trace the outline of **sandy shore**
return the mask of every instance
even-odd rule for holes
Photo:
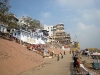
[[[38,54],[28,50],[21,45],[17,43],[11,41],[5,40],[0,38],[0,75],[14,75],[19,74],[19,73],[27,70],[37,66],[43,63],[44,62],[44,58]]]
[[[28,50],[21,45],[20,45],[17,43],[11,41],[5,40],[0,38],[0,75],[76,75],[74,70],[73,65],[72,55],[68,53],[70,52],[66,51],[66,55],[63,56],[63,59],[61,59],[58,61],[57,62],[57,57],[51,58],[42,58],[42,56],[40,56],[40,55]],[[57,51],[57,54],[63,51],[57,50],[55,49],[55,53]],[[97,75],[96,73],[92,75]]]
[[[64,54],[64,58],[59,60],[60,61],[57,61],[57,57],[51,58],[46,58],[46,62],[43,64],[37,67],[26,71],[18,74],[19,75],[86,75],[84,71],[81,71],[82,74],[76,72],[74,68],[73,67],[73,63],[72,56],[71,53],[70,55],[68,51],[65,56]],[[96,73],[91,70],[86,69],[91,73],[93,74],[91,75],[100,75]]]
[[[72,68],[71,70],[72,62],[71,64],[72,61],[71,56],[68,51],[66,55],[64,55],[64,58],[59,60],[60,61],[57,61],[57,57],[51,58],[46,58],[46,62],[40,66],[37,67],[32,69],[25,72],[23,72],[17,75],[71,75],[72,70],[71,72]]]

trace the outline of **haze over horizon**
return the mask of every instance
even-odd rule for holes
[[[79,41],[81,48],[81,49],[92,48],[96,48],[100,49],[100,39],[99,41],[100,37],[100,32],[99,34],[100,30],[100,0],[9,0],[10,4],[12,7],[10,8],[10,12],[14,13],[18,18],[22,17],[23,16],[29,16],[33,18],[34,19],[40,20],[40,22],[44,25],[55,25],[59,23],[63,23],[65,27],[66,32],[71,34],[72,40]]]

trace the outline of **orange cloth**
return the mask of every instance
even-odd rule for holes
[[[30,44],[28,44],[27,46],[28,50],[30,48]]]
[[[80,67],[80,62],[81,61],[77,60],[77,66]]]

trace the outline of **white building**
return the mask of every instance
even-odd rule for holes
[[[7,33],[7,26],[0,24],[0,32],[5,33]]]
[[[43,28],[45,29],[43,30],[47,30],[50,38],[53,34],[53,26],[46,26],[46,24]]]
[[[43,26],[44,30],[47,30],[49,35],[48,36],[47,42],[51,42],[53,40],[51,39],[53,35],[53,26],[49,26],[45,25]]]
[[[43,34],[44,33],[40,31],[42,30],[38,29],[34,32],[33,32],[22,30],[18,31],[20,30],[17,30],[13,32],[13,36],[17,38],[18,39],[23,40],[21,41],[26,42],[32,44],[45,44],[47,41],[47,37]]]

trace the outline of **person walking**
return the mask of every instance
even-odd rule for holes
[[[61,57],[63,60],[63,55],[61,53]]]
[[[59,57],[62,58],[62,53],[60,51]]]
[[[66,55],[65,51],[64,50],[64,55]]]
[[[77,69],[77,59],[78,59],[76,55],[73,57],[74,63],[73,61],[73,65],[75,70]]]
[[[58,53],[57,60],[58,62],[59,60],[59,55]]]
[[[63,60],[63,55],[61,57]]]

